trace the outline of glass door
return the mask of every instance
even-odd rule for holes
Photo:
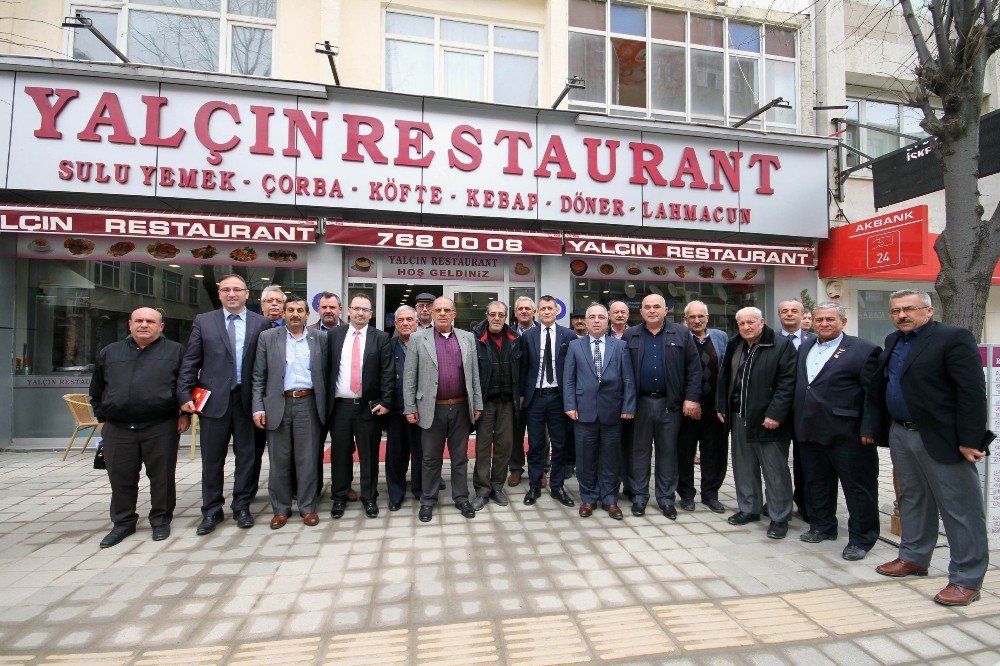
[[[457,328],[471,331],[474,326],[486,319],[486,311],[488,304],[499,299],[501,287],[479,287],[445,286],[445,295],[451,298],[455,303],[457,315],[454,325]]]

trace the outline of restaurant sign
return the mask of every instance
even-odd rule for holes
[[[660,239],[619,238],[603,236],[576,234],[565,234],[565,255],[580,255],[656,259],[679,262],[705,262],[716,263],[811,267],[815,265],[815,254],[812,246],[785,246],[713,243]]]
[[[343,246],[474,253],[497,253],[535,255],[562,255],[562,235],[557,232],[533,232],[405,226],[353,222],[329,221],[326,227],[326,242]]]

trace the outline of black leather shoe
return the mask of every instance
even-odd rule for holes
[[[747,523],[760,521],[760,514],[756,513],[746,513],[739,511],[727,518],[727,520],[730,524],[739,526],[749,524]]]
[[[402,503],[403,502],[394,502],[390,501],[389,504],[389,510],[393,512],[400,510]]]
[[[631,511],[632,515],[637,517],[645,515],[645,505],[636,502],[631,505]]]
[[[686,499],[682,498],[678,501],[681,508],[687,511],[694,511],[696,507],[693,499]]]
[[[771,522],[767,531],[767,537],[773,539],[783,539],[787,534],[788,526],[788,522],[781,522],[771,521]]]
[[[374,518],[378,516],[379,510],[376,501],[372,500],[368,500],[363,502],[365,510],[366,516],[370,518]]]
[[[473,509],[476,511],[480,511],[488,504],[489,500],[489,496],[482,495],[476,497],[472,502]]]
[[[819,543],[825,540],[836,540],[837,536],[837,532],[826,533],[811,529],[810,530],[800,535],[800,540],[807,543]]]
[[[418,517],[421,522],[430,522],[432,518],[433,512],[433,506],[421,506],[419,512]]]
[[[476,510],[470,502],[467,500],[456,505],[459,510],[464,517],[468,519],[474,518],[476,514]]]
[[[337,519],[341,518],[344,514],[346,509],[346,502],[340,501],[335,500],[332,505],[330,514],[332,518]]]
[[[136,529],[134,525],[130,527],[115,527],[104,537],[100,543],[100,548],[109,548],[118,544],[127,537],[135,533]]]
[[[490,499],[496,504],[500,506],[508,506],[509,502],[507,495],[501,490],[496,490],[491,493]]]
[[[541,489],[537,487],[531,487],[525,495],[524,500],[524,505],[531,505],[535,504],[541,493]]]
[[[862,559],[867,556],[868,551],[856,545],[849,544],[843,549],[842,558],[849,561],[857,561]]]
[[[551,496],[565,506],[570,507],[575,506],[575,502],[561,486],[560,488],[551,490]]]
[[[254,526],[254,519],[251,513],[248,509],[242,509],[234,513],[234,518],[238,527],[242,529],[248,529]]]
[[[152,541],[161,541],[167,539],[170,535],[170,525],[162,525],[160,526],[153,527],[152,534]]]
[[[219,523],[223,522],[225,518],[224,512],[220,509],[215,513],[209,516],[204,517],[202,522],[199,525],[196,530],[196,535],[206,535],[214,531]]]
[[[660,508],[664,516],[671,520],[677,520],[677,512],[675,507],[672,503],[671,505],[661,505]]]
[[[716,499],[712,499],[708,500],[703,500],[702,504],[708,507],[712,511],[716,513],[724,513],[726,509],[723,504]]]

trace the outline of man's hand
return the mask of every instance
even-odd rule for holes
[[[474,412],[474,421],[478,421],[480,418],[481,414],[481,410],[477,410],[475,411]]]
[[[253,420],[256,426],[261,429],[264,429],[266,425],[266,416],[264,412],[260,412],[253,415]]]
[[[978,462],[986,456],[985,452],[970,447],[960,446],[959,449],[965,459],[972,463]]]
[[[763,426],[767,429],[772,430],[776,429],[780,426],[779,422],[769,417],[765,417],[763,421]]]
[[[632,413],[623,413],[619,415],[621,419],[629,420],[634,419],[634,414]]]
[[[177,431],[180,435],[184,433],[190,428],[191,422],[191,416],[186,414],[178,415],[177,426]]]
[[[180,407],[181,411],[188,413],[195,413],[196,411],[195,402],[194,404],[193,400],[185,403]]]
[[[874,439],[875,438],[862,436],[861,439],[861,443],[864,445],[870,445],[874,444]]]
[[[570,419],[575,421],[579,419],[577,410],[568,410],[564,412],[566,413],[566,414]]]
[[[375,407],[371,412],[373,415],[380,416],[387,414],[389,410],[385,407],[379,403]]]
[[[419,421],[419,414],[415,412],[405,415],[408,423],[413,424],[417,424]]]
[[[717,417],[720,422],[725,423],[725,416],[722,412],[717,412]]]
[[[701,408],[699,403],[694,401],[686,400],[683,403],[682,412],[685,417],[697,420],[701,418]]]

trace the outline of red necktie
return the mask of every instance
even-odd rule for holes
[[[360,335],[360,331],[355,330],[351,361],[351,366],[350,389],[352,393],[360,394],[361,390],[361,358]]]

